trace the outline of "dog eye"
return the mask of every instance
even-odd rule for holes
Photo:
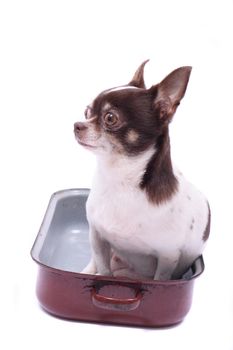
[[[109,113],[106,113],[104,117],[104,121],[107,126],[113,126],[117,124],[119,119],[117,115],[111,112],[107,112]]]

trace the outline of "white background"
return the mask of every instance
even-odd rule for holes
[[[0,1],[0,92],[1,210],[1,299],[1,342],[6,337],[7,343],[1,347],[5,349],[23,348],[44,349],[71,349],[91,347],[96,349],[143,348],[172,349],[210,349],[233,350],[233,344],[232,203],[232,161],[233,139],[232,135],[233,25],[233,2],[225,0],[177,1],[101,1],[12,1]],[[127,83],[140,63],[147,58],[152,59],[146,68],[146,80],[149,85],[156,83],[172,70],[183,65],[192,65],[193,69],[188,90],[171,126],[172,155],[174,160],[184,174],[204,192],[209,199],[212,210],[212,227],[210,240],[204,255],[206,267],[205,273],[196,281],[192,308],[185,321],[178,327],[162,330],[152,330],[96,325],[64,321],[49,316],[39,308],[35,295],[37,267],[30,257],[30,250],[36,236],[51,194],[60,189],[90,186],[95,164],[94,157],[76,144],[73,135],[73,122],[81,119],[86,105],[103,89]]]

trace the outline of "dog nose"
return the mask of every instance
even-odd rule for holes
[[[78,133],[83,130],[87,129],[87,127],[84,122],[76,122],[74,125],[74,130],[77,134]]]

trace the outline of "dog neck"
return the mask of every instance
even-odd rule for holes
[[[178,182],[173,172],[173,168],[170,155],[170,143],[168,131],[158,138],[156,146],[153,146],[146,151],[138,155],[130,157],[122,154],[100,155],[97,158],[97,174],[98,184],[118,190],[140,189],[146,193],[149,202],[158,205],[169,200],[176,192],[178,188]]]
[[[97,158],[97,171],[98,177],[102,183],[106,183],[107,185],[116,186],[130,187],[131,188],[135,187],[139,188],[140,184],[150,160],[156,152],[155,148],[151,146],[151,148],[144,152],[138,155],[132,156],[127,156],[122,154],[110,155],[99,155]]]

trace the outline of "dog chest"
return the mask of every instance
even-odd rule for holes
[[[88,200],[87,207],[88,219],[95,227],[100,234],[104,236],[116,236],[127,239],[134,233],[138,232],[145,220],[145,215],[142,204],[137,195],[127,191],[119,193],[114,193],[110,191],[104,193],[92,191]]]
[[[179,223],[175,225],[174,220],[174,213],[169,210],[166,206],[157,208],[148,203],[145,194],[141,191],[116,191],[101,193],[102,192],[92,191],[88,200],[87,206],[88,222],[97,230],[100,235],[118,249],[126,249],[129,251],[136,251],[154,255],[155,250],[160,249],[164,247],[168,248],[171,241],[171,236],[177,228],[180,233],[175,236],[178,244],[183,240],[182,234],[183,230],[179,227]],[[174,243],[174,235],[173,237],[173,245]]]

